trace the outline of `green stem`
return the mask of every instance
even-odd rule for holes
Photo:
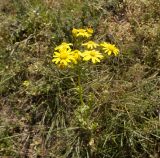
[[[80,101],[82,106],[84,105],[83,98],[83,91],[81,83],[81,69],[82,68],[78,67],[78,88]]]

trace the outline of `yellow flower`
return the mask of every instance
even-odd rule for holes
[[[29,86],[30,82],[27,80],[26,79],[23,83],[24,86],[27,87]]]
[[[77,64],[77,61],[81,59],[82,54],[79,50],[76,50],[72,51],[73,56],[75,60],[75,64]]]
[[[73,28],[72,30],[72,34],[75,35],[78,33],[78,29]]]
[[[62,49],[60,49],[59,52],[54,52],[53,58],[52,62],[53,62],[58,65],[62,67],[64,66],[65,67],[70,65],[67,65],[73,61],[75,61],[75,60],[72,54],[70,49],[68,50],[64,48]]]
[[[70,46],[74,44],[70,43],[63,42],[63,43],[56,47],[55,46],[55,50],[60,50],[67,49],[71,49]]]
[[[93,29],[91,28],[87,28],[86,31],[91,34],[93,34]]]
[[[103,58],[103,54],[102,56],[100,52],[99,54],[99,51],[93,50],[87,50],[83,52],[82,57],[83,55],[83,60],[86,61],[87,61],[91,60],[93,63],[100,62],[100,60]]]
[[[82,46],[86,46],[88,49],[92,49],[98,47],[96,46],[100,46],[98,44],[93,41],[89,41],[83,44],[82,45]]]
[[[99,44],[104,48],[102,48],[106,54],[107,52],[109,56],[110,55],[111,55],[113,52],[116,57],[119,53],[119,50],[116,46],[106,42],[101,43],[103,44]]]
[[[83,29],[75,29],[75,27],[72,31],[72,34],[76,37],[87,37],[87,38],[91,36],[92,36],[91,29],[89,33],[87,30]]]

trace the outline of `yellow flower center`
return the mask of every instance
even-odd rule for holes
[[[62,60],[67,58],[68,57],[68,53],[64,52],[60,54],[60,59],[62,59]]]
[[[108,48],[110,51],[114,51],[115,49],[115,47],[111,45],[109,45]]]
[[[90,55],[94,57],[96,54],[96,53],[92,51],[91,53],[90,51]]]

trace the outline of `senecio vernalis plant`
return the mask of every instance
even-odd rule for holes
[[[90,37],[91,37],[93,33],[93,29],[92,28],[82,29],[75,29],[75,27],[72,31],[73,39],[74,39],[72,43],[63,42],[55,48],[55,49],[52,62],[54,62],[60,69],[67,68],[77,69],[78,68],[77,74],[78,78],[77,89],[79,93],[79,97],[81,105],[77,108],[76,115],[77,118],[83,127],[87,128],[92,129],[96,127],[96,123],[90,122],[89,121],[89,116],[88,118],[89,112],[91,107],[85,104],[83,100],[83,89],[81,83],[81,77],[82,63],[88,62],[89,63],[94,64],[99,63],[105,59],[106,57],[111,55],[116,56],[119,54],[119,49],[114,45],[107,42],[98,42],[100,43],[91,40]]]

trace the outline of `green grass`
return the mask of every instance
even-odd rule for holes
[[[160,2],[156,0],[141,1],[135,0],[128,0],[124,1],[118,0],[92,0],[87,1],[65,0],[60,1],[26,0],[19,1],[7,0],[1,0],[0,5],[0,46],[0,126],[0,157],[22,157],[24,156],[33,157],[77,158],[158,158],[160,151],[159,147],[160,137],[160,118],[159,114],[160,110],[160,34],[160,17],[159,12]],[[82,28],[90,26],[95,30],[93,37],[94,41],[107,41],[115,44],[120,49],[120,53],[118,57],[111,57],[99,64],[83,66],[83,74],[81,82],[83,89],[83,96],[85,104],[90,108],[84,109],[80,105],[79,97],[77,91],[77,74],[72,70],[59,70],[53,62],[51,61],[55,46],[59,45],[62,41],[72,42],[71,32],[72,28]],[[84,118],[88,124],[84,126],[79,120],[80,116]],[[30,82],[29,86],[25,87],[22,83],[26,80]]]

